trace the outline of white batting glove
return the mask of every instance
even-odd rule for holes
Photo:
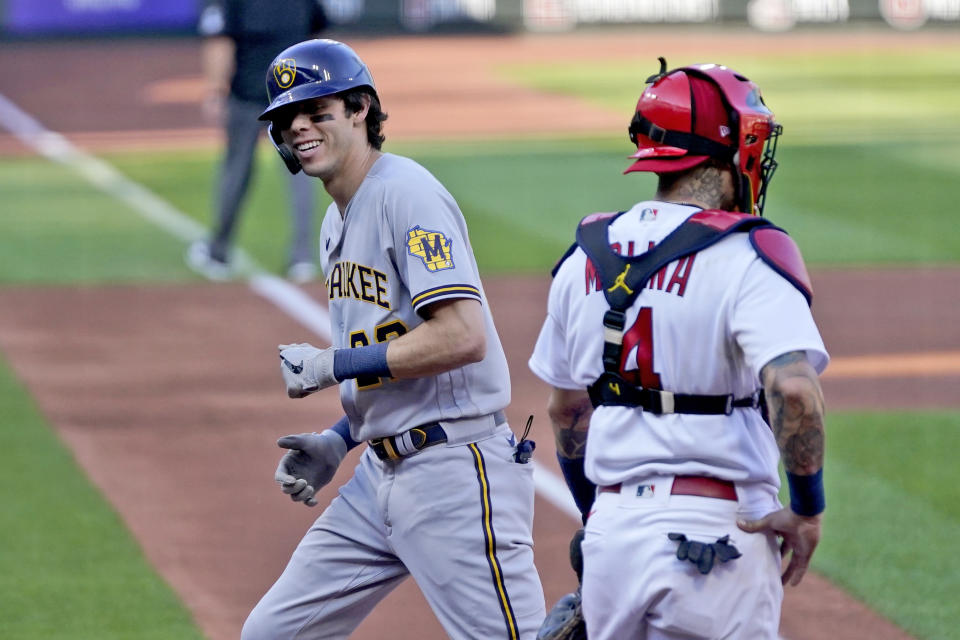
[[[347,446],[342,437],[334,431],[327,429],[319,434],[311,433],[284,436],[277,441],[278,446],[289,450],[281,459],[275,474],[275,480],[280,484],[282,492],[289,495],[294,502],[304,502],[309,508],[316,505],[315,493],[324,486],[329,483],[347,452]]]
[[[319,390],[327,388],[338,383],[334,375],[334,348],[319,349],[307,343],[278,345],[281,362],[281,373],[287,388],[289,398],[301,398]]]

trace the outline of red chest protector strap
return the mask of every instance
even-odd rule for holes
[[[679,394],[661,390],[636,387],[625,381],[619,374],[626,311],[656,272],[671,262],[704,249],[732,233],[776,229],[768,220],[754,216],[718,211],[703,211],[691,216],[652,249],[637,256],[627,257],[619,255],[611,249],[608,237],[608,227],[620,214],[585,220],[577,229],[577,245],[581,247],[595,267],[610,309],[604,315],[604,349],[603,354],[604,374],[588,389],[594,407],[601,404],[639,407],[654,413],[730,414],[734,407],[758,407],[760,400],[758,393],[748,398],[734,399],[733,394],[721,395]]]

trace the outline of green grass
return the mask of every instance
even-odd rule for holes
[[[0,561],[0,637],[9,640],[123,640],[134,638],[139,640],[202,639],[185,608],[153,570],[117,515],[79,469],[71,455],[54,435],[4,361],[0,360],[0,406],[2,410],[0,482],[0,530],[2,534]]]
[[[720,62],[746,75],[760,86],[765,99],[785,129],[784,141],[820,143],[863,142],[890,137],[906,141],[925,141],[960,136],[960,65],[960,47],[941,49],[917,47],[910,53],[880,49],[794,53],[771,50],[763,55],[740,56],[724,49],[692,59],[679,43],[675,50],[663,52],[672,68],[703,62]],[[627,125],[647,76],[659,70],[655,52],[598,65],[594,62],[557,65],[548,63],[503,65],[499,70],[504,77],[547,92],[576,95],[623,114]]]
[[[237,244],[251,253],[266,269],[281,273],[286,266],[291,225],[287,187],[289,175],[274,150],[265,143],[258,150],[250,191],[243,205],[237,228]],[[195,151],[186,153],[117,154],[106,157],[131,179],[145,185],[182,211],[209,228],[213,214],[213,193],[219,157],[215,151]],[[318,179],[316,186],[317,194],[315,231],[319,233],[320,220],[330,201]]]
[[[960,234],[943,233],[944,204],[960,200],[960,166],[953,141],[929,142],[905,152],[893,142],[783,146],[778,155],[781,165],[770,190],[766,215],[792,233],[811,266],[882,264],[954,263],[960,260]],[[629,151],[620,140],[580,138],[576,139],[397,145],[397,151],[410,154],[434,172],[457,198],[467,218],[477,259],[486,273],[525,272],[545,273],[571,241],[577,220],[590,212],[621,210],[650,195],[655,184],[651,175],[621,175]],[[0,179],[8,206],[0,214],[0,283],[175,281],[194,277],[182,266],[183,243],[146,223],[131,208],[89,188],[65,168],[36,159],[0,160]],[[204,225],[208,224],[214,157],[208,152],[162,152],[149,155],[117,154],[108,157],[119,169]],[[282,174],[264,147],[260,172],[240,223],[238,243],[269,269],[279,271],[284,265],[290,225]],[[324,195],[318,206],[318,220],[329,199]]]
[[[180,258],[183,248],[181,243],[142,219],[124,204],[95,190],[80,177],[67,168],[40,158],[27,157],[0,159],[0,283],[53,284],[64,282],[135,282],[147,279],[159,281],[181,280],[190,276]],[[172,159],[165,171],[172,171],[177,165]]]
[[[766,214],[793,234],[811,267],[960,262],[960,234],[943,232],[944,209],[960,198],[960,51],[960,46],[938,51],[920,47],[914,52],[871,50],[832,51],[741,57],[717,51],[718,58],[757,80],[785,128],[778,156],[781,166],[770,189]],[[388,143],[387,149],[412,156],[433,171],[457,198],[468,220],[479,263],[485,272],[545,272],[572,240],[575,223],[588,212],[621,210],[652,194],[655,181],[648,175],[621,175],[632,147],[621,130],[605,137]],[[194,278],[182,265],[183,244],[152,228],[131,209],[90,188],[67,168],[38,159],[0,158],[0,283],[167,281]],[[507,78],[547,91],[577,95],[623,113],[626,126],[646,73],[657,70],[654,59],[644,56],[604,64],[514,65],[498,69]],[[110,154],[105,159],[205,226],[209,226],[217,156],[213,150]],[[290,229],[285,173],[265,143],[259,150],[256,178],[240,221],[237,241],[268,269],[279,272],[284,266]],[[673,65],[690,64],[680,46],[665,53]],[[329,200],[318,184],[318,222]]]
[[[960,638],[960,602],[954,595],[960,591],[960,557],[953,549],[960,534],[960,503],[957,499],[957,467],[954,454],[960,447],[960,414],[953,412],[835,413],[828,416],[825,476],[828,505],[821,544],[814,557],[813,568],[919,638],[939,639]]]

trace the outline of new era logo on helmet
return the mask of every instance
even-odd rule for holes
[[[276,82],[279,87],[285,89],[291,87],[296,76],[296,64],[294,58],[285,58],[277,61],[273,71]]]

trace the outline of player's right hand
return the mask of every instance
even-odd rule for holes
[[[334,348],[319,349],[307,343],[298,343],[294,344],[282,344],[278,346],[281,363],[281,372],[289,398],[301,398],[317,391],[334,385],[338,383],[334,375]]]
[[[819,541],[821,532],[821,515],[806,517],[796,514],[788,506],[771,513],[760,519],[752,521],[738,520],[738,528],[748,532],[772,532],[781,538],[780,550],[782,559],[790,554],[789,562],[781,577],[782,583],[797,586],[801,581],[807,569],[813,553]]]
[[[280,484],[282,492],[289,495],[294,502],[302,502],[311,507],[316,505],[315,493],[324,486],[329,483],[347,452],[346,444],[340,435],[330,430],[319,433],[308,433],[284,436],[277,441],[278,446],[288,450],[281,459],[275,474],[275,480]]]

